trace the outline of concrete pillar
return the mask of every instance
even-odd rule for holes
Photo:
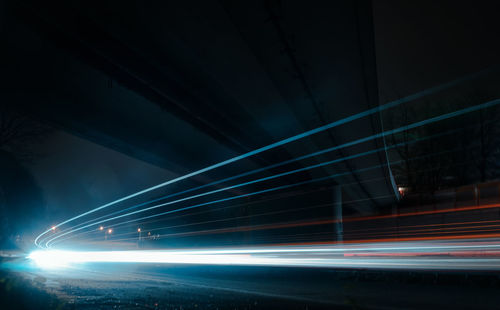
[[[342,211],[342,192],[341,187],[342,186],[338,185],[333,187],[333,201],[334,215],[334,219],[338,221],[335,222],[335,228],[336,240],[340,242],[343,241],[343,232]]]

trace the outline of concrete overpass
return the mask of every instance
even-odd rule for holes
[[[163,1],[153,3],[110,1],[94,4],[87,1],[59,1],[48,3],[22,0],[2,2],[0,27],[6,48],[1,49],[2,82],[1,101],[47,120],[71,133],[180,174],[195,170],[247,151],[377,106],[378,100],[371,5],[369,1],[247,1]],[[387,163],[386,154],[379,153],[309,172],[312,177],[342,172],[353,172],[337,180],[337,184],[357,183],[333,195],[364,201],[343,207],[363,213],[375,212],[378,207],[393,204],[397,195],[387,166],[361,173],[357,169]],[[245,164],[250,168],[312,152],[382,131],[379,114],[374,115],[310,138],[299,145],[288,145],[270,154],[262,154]],[[338,157],[382,147],[382,141],[374,141],[339,152]],[[378,182],[365,182],[371,179],[383,180]]]

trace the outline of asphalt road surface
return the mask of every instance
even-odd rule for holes
[[[500,301],[500,274],[489,272],[466,272],[398,271],[318,268],[293,268],[253,266],[206,266],[161,264],[93,263],[67,268],[46,270],[36,267],[29,260],[18,258],[2,262],[2,290],[10,286],[10,300],[1,300],[12,308],[34,308],[85,309],[497,309]],[[31,298],[38,300],[35,304],[29,303]],[[11,293],[15,290],[22,290],[18,295]],[[20,296],[21,300],[12,300],[13,296]]]

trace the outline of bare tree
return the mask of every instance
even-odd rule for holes
[[[0,150],[6,151],[12,154],[17,158],[21,160],[31,160],[36,154],[30,149],[30,145],[38,142],[53,132],[52,128],[46,124],[23,113],[21,113],[5,107],[0,107]]]
[[[500,156],[500,110],[495,106],[475,112],[410,130],[405,130],[391,136],[392,145],[399,145],[395,149],[395,157],[398,163],[392,166],[398,178],[397,182],[402,186],[407,186],[410,191],[431,194],[437,190],[451,186],[458,186],[478,182],[484,182],[498,177],[500,170],[499,160]],[[468,96],[435,100],[427,102],[418,102],[412,103],[411,108],[403,104],[389,114],[389,124],[394,128],[405,126],[413,122],[460,109],[464,107],[475,106],[493,99],[485,93],[473,92]]]
[[[0,110],[0,223],[5,233],[0,236],[0,246],[9,247],[21,242],[22,227],[26,228],[34,224],[34,220],[40,217],[43,211],[43,195],[35,179],[29,170],[21,163],[32,160],[41,155],[34,152],[33,144],[40,142],[53,131],[51,127],[25,114],[17,112],[2,106]],[[25,218],[26,213],[32,214],[30,218]]]

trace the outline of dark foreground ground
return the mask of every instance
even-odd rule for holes
[[[495,273],[453,273],[314,269],[298,268],[179,266],[152,265],[142,266],[128,264],[108,265],[104,264],[57,270],[40,270],[24,259],[10,260],[1,263],[0,280],[0,309],[500,309],[500,276]]]

